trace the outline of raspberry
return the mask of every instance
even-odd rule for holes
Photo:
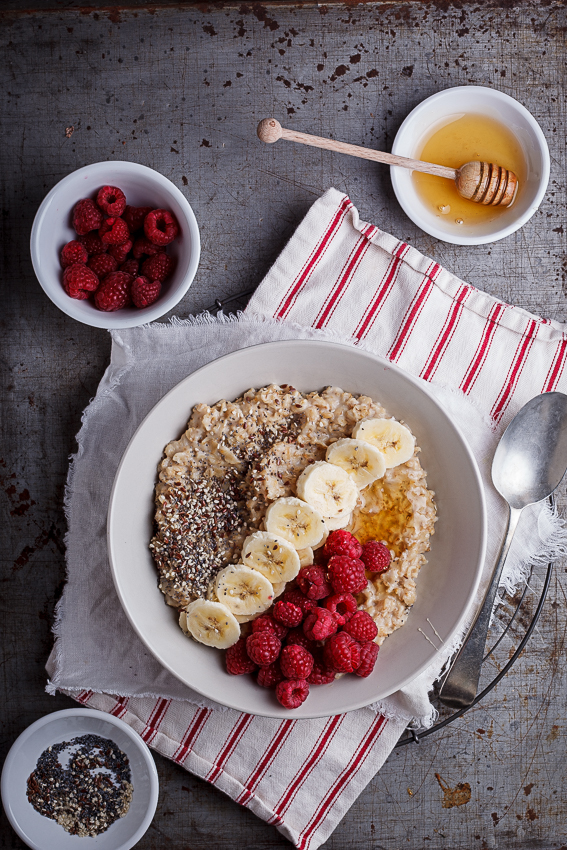
[[[151,211],[147,214],[144,220],[144,232],[147,238],[156,245],[164,246],[173,241],[179,232],[179,227],[175,218],[169,211],[161,209]]]
[[[104,219],[99,229],[99,234],[104,244],[112,245],[122,245],[129,240],[129,232],[127,224],[123,219],[116,217],[109,217]]]
[[[136,307],[143,308],[150,305],[156,301],[161,291],[161,284],[159,281],[151,282],[146,277],[140,276],[136,276],[132,284],[131,291],[132,301]],[[120,268],[125,271],[129,263],[137,263],[137,260],[129,260]]]
[[[335,671],[328,667],[324,662],[321,653],[315,656],[312,672],[307,678],[308,683],[315,685],[328,684],[334,681],[336,676]]]
[[[88,253],[85,247],[81,243],[76,240],[72,240],[65,245],[62,250],[60,256],[60,260],[62,268],[66,268],[68,266],[76,263],[85,264],[87,263]]]
[[[378,629],[374,620],[366,611],[357,611],[343,627],[343,632],[347,633],[356,640],[362,643],[374,640],[378,633]]]
[[[319,566],[309,566],[301,569],[297,577],[297,583],[300,589],[307,598],[315,600],[322,599],[329,595],[332,591],[331,587],[326,580],[324,570]]]
[[[130,304],[130,298],[131,276],[119,271],[116,271],[109,274],[105,277],[95,295],[95,304],[98,309],[108,312],[116,311]]]
[[[281,670],[284,676],[289,679],[306,679],[310,675],[313,668],[314,660],[313,656],[308,650],[301,646],[297,645],[288,645],[282,648],[280,659],[280,664]]]
[[[91,257],[87,262],[87,266],[101,279],[110,273],[117,270],[118,264],[115,258],[114,258],[108,254],[98,254]]]
[[[336,555],[343,555],[355,559],[360,558],[362,547],[358,540],[349,532],[344,530],[335,530],[330,533],[323,548],[323,554],[328,559]]]
[[[275,688],[276,685],[284,679],[278,661],[276,661],[265,667],[261,667],[258,672],[257,679],[258,684],[262,687],[269,688]]]
[[[312,653],[315,647],[315,642],[306,637],[306,636],[301,628],[295,628],[290,630],[285,640],[287,645],[299,645],[306,649]]]
[[[383,543],[376,541],[369,541],[362,546],[362,553],[360,557],[368,571],[376,573],[381,573],[387,570],[390,565],[391,559],[390,551]]]
[[[141,273],[152,281],[156,280],[163,281],[171,274],[175,266],[174,260],[162,251],[154,256],[147,258],[142,264]]]
[[[143,236],[136,239],[133,245],[133,255],[136,259],[140,259],[143,255],[152,256],[161,252],[160,247],[152,243],[144,236]]]
[[[324,607],[335,615],[338,625],[342,626],[351,619],[353,615],[357,610],[357,602],[354,596],[349,593],[340,593],[328,597],[324,601]]]
[[[115,258],[120,265],[125,262],[132,248],[133,243],[130,239],[124,243],[120,245],[114,245],[110,246],[109,250],[109,254]]]
[[[282,597],[282,600],[286,602],[291,602],[302,609],[304,617],[313,611],[317,606],[315,601],[306,597],[305,595],[298,590],[291,590],[285,592]]]
[[[256,664],[262,668],[271,664],[278,658],[281,648],[281,641],[271,629],[265,630],[253,633],[246,638],[246,648],[249,658]]]
[[[303,618],[303,612],[301,608],[293,603],[280,600],[274,604],[272,612],[274,619],[288,627],[294,627],[299,625]]]
[[[108,249],[108,246],[104,244],[97,233],[91,232],[87,234],[79,236],[77,241],[86,248],[89,257],[106,253]]]
[[[364,643],[360,648],[361,662],[359,667],[354,671],[357,676],[366,677],[373,671],[379,650],[378,645],[372,642]]]
[[[335,616],[327,609],[318,607],[312,613],[308,615],[303,624],[304,633],[310,640],[321,641],[334,634],[337,630],[338,625]]]
[[[103,220],[103,215],[92,199],[87,198],[78,201],[74,208],[72,216],[72,224],[77,234],[83,235],[100,228]]]
[[[246,639],[240,638],[237,642],[226,650],[225,659],[227,672],[232,675],[240,675],[254,672],[257,668],[255,663],[249,657],[246,650]]]
[[[79,300],[84,300],[89,297],[89,293],[95,291],[99,286],[99,279],[93,271],[82,264],[77,263],[66,267],[63,276],[63,286],[67,294],[72,298]]]
[[[305,700],[309,693],[309,684],[304,680],[298,678],[293,680],[286,680],[279,683],[276,687],[276,698],[285,708],[292,709],[298,708]]]
[[[281,641],[287,635],[288,629],[282,624],[273,619],[273,618],[270,614],[266,614],[260,617],[259,617],[252,622],[252,633],[269,630],[275,633],[275,634]]]
[[[327,666],[333,669],[337,672],[346,673],[355,671],[360,666],[361,660],[361,646],[350,636],[343,631],[339,633],[331,636],[324,646],[323,655],[323,659]]]
[[[328,565],[328,571],[329,579],[335,593],[357,593],[361,591],[366,587],[368,583],[362,561],[343,556],[336,555],[330,558]]]
[[[139,261],[133,258],[130,258],[120,265],[120,270],[129,274],[135,277],[137,275],[139,266]],[[122,247],[121,245],[117,247]]]
[[[127,205],[122,216],[126,222],[131,233],[135,232],[143,227],[145,216],[152,211],[153,207],[135,207]]]
[[[98,205],[107,216],[121,216],[126,207],[126,198],[122,190],[116,187],[104,186],[98,192],[96,201]]]

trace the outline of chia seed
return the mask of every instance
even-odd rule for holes
[[[41,754],[34,769],[27,781],[27,797],[34,809],[44,816],[54,820],[72,835],[94,837],[104,832],[117,820],[127,814],[133,794],[128,756],[111,740],[90,733],[49,747]],[[64,758],[66,750],[71,750],[66,767],[59,759],[60,753]]]
[[[181,593],[185,597],[205,597],[209,583],[229,561],[234,539],[245,532],[251,518],[245,502],[249,497],[247,476],[257,465],[266,451],[279,441],[291,442],[299,430],[301,417],[297,414],[289,414],[280,424],[257,421],[257,427],[244,441],[232,440],[230,432],[222,437],[221,444],[228,447],[238,459],[239,466],[227,467],[223,479],[207,476],[204,469],[202,478],[194,479],[185,474],[157,498],[156,502],[161,518],[149,547],[160,573],[160,589],[167,594]]]

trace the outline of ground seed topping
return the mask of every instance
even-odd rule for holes
[[[210,582],[220,570],[235,559],[246,535],[257,526],[255,511],[249,503],[253,495],[249,491],[248,472],[274,444],[292,442],[300,427],[300,414],[286,412],[274,417],[274,410],[260,404],[245,415],[226,419],[217,447],[219,454],[226,450],[234,459],[214,476],[207,467],[207,457],[192,457],[190,467],[169,465],[167,486],[157,491],[157,529],[149,547],[160,573],[159,587],[172,603],[182,607],[195,597],[204,597]],[[274,405],[279,408],[281,402],[276,398]],[[219,402],[213,410],[227,402]]]
[[[158,501],[162,518],[158,532],[149,545],[161,574],[160,588],[169,594],[174,589],[182,592],[186,596],[204,596],[210,579],[226,564],[226,553],[233,538],[244,528],[243,503],[238,484],[238,472],[228,470],[224,480],[220,481],[214,477],[196,482],[186,478],[160,495]]]
[[[32,806],[42,815],[54,820],[72,835],[94,837],[104,832],[117,820],[127,814],[133,794],[128,756],[112,741],[93,734],[89,734],[51,746],[40,755],[35,768],[27,780],[27,797]]]

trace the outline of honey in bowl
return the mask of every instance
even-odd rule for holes
[[[479,114],[457,114],[430,135],[416,155],[418,159],[451,167],[456,169],[470,161],[483,161],[496,164],[514,172],[518,178],[520,194],[527,177],[526,163],[520,142],[507,127],[491,117]],[[468,200],[460,196],[455,186],[454,181],[414,171],[411,175],[418,194],[425,206],[437,217],[449,220],[457,226],[464,226],[488,222],[504,215],[508,207],[487,205]]]

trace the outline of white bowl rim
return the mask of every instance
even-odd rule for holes
[[[12,744],[3,765],[1,779],[1,794],[5,813],[13,829],[24,842],[34,850],[45,850],[45,845],[37,844],[24,832],[15,818],[11,806],[7,804],[11,789],[9,784],[12,766],[18,758],[21,746],[39,730],[55,721],[70,717],[98,718],[121,729],[137,748],[147,768],[150,784],[150,798],[147,811],[138,828],[128,841],[116,847],[115,850],[129,850],[144,836],[152,821],[157,807],[159,792],[159,779],[155,762],[147,745],[134,729],[118,717],[96,709],[78,707],[53,712],[40,718],[25,729]]]
[[[126,160],[107,160],[89,164],[73,171],[57,182],[45,196],[35,215],[30,236],[30,250],[32,263],[37,279],[45,293],[56,306],[72,318],[84,324],[105,329],[114,329],[144,325],[157,319],[173,308],[184,296],[193,282],[199,264],[201,248],[199,228],[193,209],[179,188],[159,171],[139,163]],[[140,311],[139,319],[135,316],[127,317],[121,316],[119,311],[109,313],[93,311],[92,317],[87,320],[84,314],[74,310],[74,300],[69,297],[61,287],[61,293],[51,290],[44,285],[40,271],[40,253],[38,243],[39,233],[46,209],[62,185],[72,182],[79,174],[100,166],[111,167],[116,166],[130,174],[146,174],[172,194],[183,209],[187,219],[191,241],[191,251],[188,269],[185,278],[167,298]]]
[[[434,103],[456,93],[480,94],[496,101],[500,100],[509,104],[526,120],[538,141],[542,164],[542,175],[538,190],[530,207],[515,221],[489,234],[472,236],[448,233],[440,228],[435,228],[430,222],[423,219],[417,210],[409,204],[400,184],[400,177],[406,169],[396,166],[390,166],[391,181],[398,201],[405,213],[421,230],[445,242],[461,245],[476,245],[496,242],[512,234],[525,225],[539,207],[546,192],[550,174],[550,157],[548,145],[544,133],[535,118],[519,101],[498,89],[482,86],[457,86],[441,90],[422,101],[408,114],[397,131],[392,147],[392,154],[414,157],[414,152],[403,151],[406,141],[404,136],[411,122]]]
[[[321,340],[282,340],[250,346],[226,354],[197,369],[179,382],[157,402],[137,428],[126,448],[117,469],[110,496],[107,517],[107,549],[112,576],[116,591],[129,622],[144,644],[164,668],[194,691],[225,706],[236,710],[268,717],[289,717],[289,711],[275,707],[271,710],[257,710],[237,704],[228,698],[219,699],[218,695],[212,695],[193,682],[189,683],[164,659],[155,652],[129,607],[121,586],[116,565],[113,541],[113,513],[116,496],[120,483],[121,472],[130,449],[139,434],[162,403],[196,375],[206,370],[214,364],[221,364],[253,351],[261,355],[261,350],[276,346],[287,347],[299,345],[310,348],[315,344],[326,348],[344,349],[373,361],[377,366],[385,367],[401,375],[427,396],[449,422],[455,432],[468,459],[476,484],[477,494],[479,498],[481,518],[480,524],[481,534],[475,579],[458,619],[444,642],[449,643],[458,632],[462,625],[479,586],[486,554],[487,534],[486,500],[481,475],[475,458],[469,445],[460,428],[448,412],[422,382],[395,364],[375,354],[343,344]],[[387,696],[396,691],[351,703],[340,711],[331,709],[325,713],[310,711],[307,703],[302,704],[300,719],[316,718],[359,709]],[[397,691],[402,689],[428,668],[434,659],[442,652],[441,648],[398,683]]]

